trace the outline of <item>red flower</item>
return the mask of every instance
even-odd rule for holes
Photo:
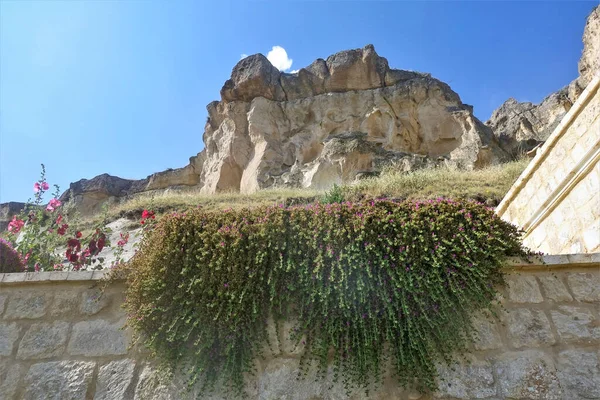
[[[56,230],[59,235],[63,235],[65,234],[67,229],[68,229],[68,224],[64,224]]]
[[[61,214],[59,214],[56,220],[56,224],[59,225],[61,224],[63,217]]]
[[[143,220],[148,219],[148,218],[155,219],[155,214],[153,211],[143,210],[142,215],[142,223],[143,225]]]
[[[24,221],[19,219],[18,220],[16,216],[13,216],[13,219],[9,222],[8,227],[8,231],[14,233],[18,233],[24,225],[25,223]]]
[[[79,231],[76,232],[76,237],[79,238],[81,238],[82,237],[82,233]]]
[[[105,236],[103,235],[98,239],[97,244],[98,248],[98,252],[102,251],[102,250],[104,247],[106,242],[105,240]]]

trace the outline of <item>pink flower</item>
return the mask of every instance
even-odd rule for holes
[[[62,203],[58,200],[54,198],[50,200],[46,208],[47,211],[53,211],[57,208],[61,206]]]
[[[43,182],[42,185],[42,189],[45,191],[49,189],[49,184],[47,182]]]
[[[16,218],[18,217],[14,216],[13,215],[13,219],[9,222],[8,227],[8,231],[13,233],[15,234],[19,232],[24,225],[26,223],[22,220]]]
[[[33,189],[35,193],[39,192],[41,188],[40,184],[37,181],[34,185]]]

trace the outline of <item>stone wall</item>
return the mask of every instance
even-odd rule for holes
[[[479,335],[469,356],[454,367],[440,367],[441,380],[438,392],[423,395],[398,388],[390,377],[371,395],[375,399],[584,399],[600,398],[600,254],[582,254],[567,256],[546,256],[543,260],[547,265],[515,263],[507,271],[509,284],[502,301],[506,311],[500,311],[501,321],[490,321],[482,316],[476,319]],[[162,382],[147,359],[147,353],[136,347],[130,348],[131,332],[121,329],[126,317],[120,306],[123,300],[123,283],[112,284],[102,296],[98,281],[103,272],[54,272],[50,273],[0,274],[0,399],[176,399],[190,397],[178,392],[179,383]],[[331,385],[330,377],[323,382],[297,380],[299,351],[286,338],[285,325],[278,343],[259,364],[259,374],[247,387],[252,399],[348,399],[340,385]],[[348,397],[354,399],[365,398],[363,391]]]
[[[600,76],[596,76],[591,82],[543,146],[534,159],[509,191],[497,209],[497,213],[504,219],[521,227],[525,230],[524,244],[534,250],[552,254],[593,253],[600,251]]]

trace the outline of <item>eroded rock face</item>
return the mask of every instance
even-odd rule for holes
[[[499,141],[501,147],[513,157],[517,157],[529,151],[547,139],[574,103],[568,98],[567,87],[559,91],[550,95],[537,105],[527,102],[519,102],[513,98],[508,99],[500,108],[496,109],[486,124],[492,128]]]
[[[600,73],[600,6],[597,6],[588,17],[583,36],[584,49],[578,66],[579,77],[566,86],[556,92],[549,95],[539,104],[533,104],[529,102],[519,102],[512,97],[494,111],[490,119],[485,123],[491,128],[498,139],[503,150],[509,153],[513,158],[529,151],[547,139],[586,87],[595,74]]]
[[[471,107],[463,104],[457,94],[446,84],[425,74],[390,69],[386,59],[377,55],[373,46],[369,45],[364,48],[340,52],[324,60],[319,59],[295,74],[280,73],[261,55],[247,57],[237,64],[221,92],[223,101],[210,103],[207,108],[209,116],[204,135],[205,150],[197,156],[203,160],[199,183],[204,192],[211,193],[228,190],[250,192],[274,186],[327,188],[336,183],[351,182],[359,174],[379,172],[385,165],[396,165],[405,170],[442,163],[470,169],[505,159],[506,155],[499,147],[490,129],[473,116]]]

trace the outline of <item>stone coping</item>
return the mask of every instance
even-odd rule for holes
[[[569,267],[590,268],[600,268],[600,253],[582,254],[547,255],[532,257],[530,262],[519,258],[510,258],[506,269],[520,269],[524,270],[547,269],[556,269]],[[64,282],[81,281],[98,281],[108,276],[110,270],[97,270],[93,271],[67,271],[45,272],[7,273],[0,274],[0,285],[9,284],[38,283]]]

